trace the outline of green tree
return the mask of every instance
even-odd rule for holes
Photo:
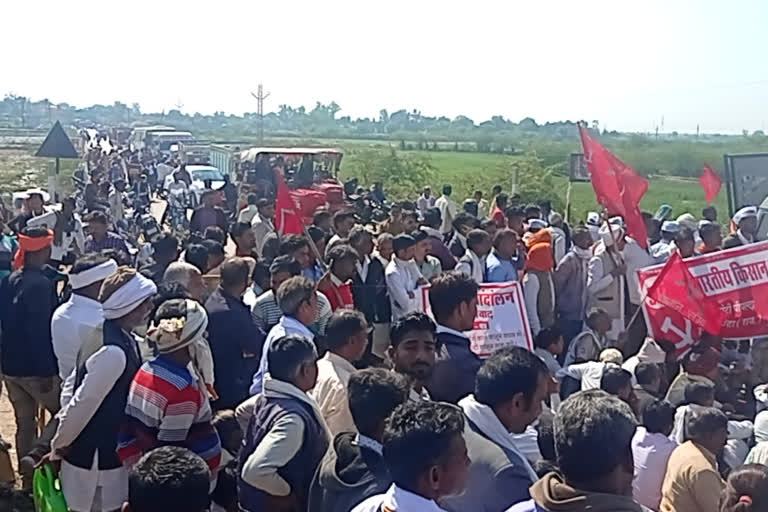
[[[389,197],[396,200],[413,199],[423,185],[432,181],[434,176],[435,170],[428,157],[423,154],[407,154],[399,153],[392,147],[384,149],[371,149],[355,150],[345,155],[339,175],[345,180],[355,176],[363,183],[368,184],[381,181]]]

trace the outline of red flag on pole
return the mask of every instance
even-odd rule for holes
[[[648,291],[647,296],[652,299],[676,311],[696,325],[713,335],[719,335],[725,314],[720,310],[715,302],[708,300],[698,280],[691,274],[679,253],[675,252],[667,262]]]
[[[705,164],[703,167],[703,172],[699,179],[701,185],[705,192],[707,202],[713,201],[719,193],[722,185],[722,182],[719,176],[709,165]]]
[[[275,177],[277,185],[277,196],[275,206],[275,226],[277,231],[280,235],[299,234],[303,234],[303,222],[299,213],[297,213],[297,206],[291,195],[282,175],[277,171],[275,171]]]
[[[598,203],[605,207],[611,215],[620,215],[624,218],[627,228],[627,234],[633,238],[641,247],[647,248],[647,233],[639,206],[639,202],[648,189],[648,181],[638,174],[600,144],[583,125],[579,124],[579,130],[583,148],[585,160],[597,198]]]

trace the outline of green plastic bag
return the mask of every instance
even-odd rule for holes
[[[33,493],[36,512],[68,512],[68,509],[65,498],[61,489],[61,484],[59,478],[54,473],[53,469],[50,464],[44,464],[43,466],[35,470],[33,478]]]

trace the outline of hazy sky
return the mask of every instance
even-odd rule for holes
[[[231,0],[25,1],[3,1],[0,35],[0,95],[9,92],[85,106],[95,103],[138,102],[144,111],[170,110],[180,100],[183,112],[255,111],[255,101],[249,94],[260,81],[271,94],[265,106],[269,112],[281,104],[313,106],[315,101],[335,101],[342,106],[341,116],[377,116],[380,109],[418,108],[426,115],[467,115],[479,122],[497,113],[516,121],[530,115],[540,122],[570,119],[597,119],[610,129],[649,131],[664,117],[664,131],[694,132],[698,123],[703,132],[736,132],[768,128],[768,69],[765,57],[768,1],[762,0],[531,1],[521,0],[474,1],[391,0],[384,2],[348,1]]]

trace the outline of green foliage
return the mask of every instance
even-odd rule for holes
[[[345,180],[356,176],[361,183],[369,185],[376,182],[381,182],[389,197],[396,200],[413,199],[418,195],[418,191],[421,186],[432,181],[434,177],[435,169],[430,162],[429,156],[422,154],[418,154],[398,152],[392,148],[384,149],[367,149],[353,150],[345,155],[341,165],[340,177]]]

